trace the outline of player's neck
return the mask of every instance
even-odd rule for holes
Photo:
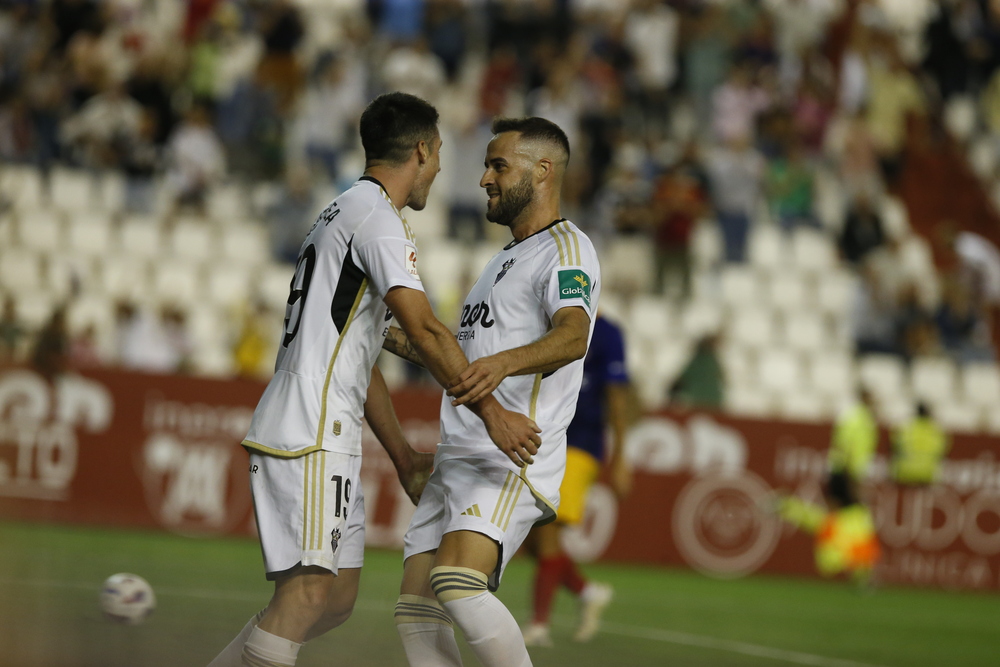
[[[514,240],[519,242],[550,225],[555,221],[563,218],[560,212],[559,201],[542,203],[536,206],[529,206],[509,227]]]
[[[407,203],[416,177],[409,169],[382,165],[376,165],[365,168],[364,175],[377,180],[388,195],[392,203],[398,211],[403,209]]]

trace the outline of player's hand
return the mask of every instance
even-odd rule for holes
[[[397,474],[402,487],[413,504],[417,505],[432,472],[434,459],[434,455],[430,453],[418,452],[412,449],[407,465],[397,465]]]
[[[493,392],[509,374],[503,359],[500,355],[491,355],[478,359],[473,362],[458,376],[447,390],[447,394],[453,398],[452,405],[457,406],[468,403],[474,403]]]
[[[502,407],[498,407],[483,415],[483,420],[489,434],[495,445],[518,467],[533,463],[533,455],[537,454],[538,448],[541,444],[540,429],[534,421],[522,414],[506,410]]]

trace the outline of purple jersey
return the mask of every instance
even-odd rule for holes
[[[574,417],[567,430],[567,444],[590,453],[600,461],[604,456],[605,408],[605,390],[608,385],[628,383],[623,338],[620,328],[602,316],[598,316],[584,365],[583,380]]]

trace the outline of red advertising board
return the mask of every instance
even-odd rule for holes
[[[252,535],[254,530],[244,451],[239,446],[264,385],[258,383],[97,371],[49,381],[29,369],[0,369],[0,517],[156,528],[192,535]],[[777,488],[819,502],[830,426],[735,419],[715,414],[666,412],[643,417],[630,431],[626,449],[636,471],[634,492],[620,503],[606,486],[598,484],[590,496],[585,524],[566,535],[566,546],[577,558],[689,566],[717,576],[734,577],[756,572],[814,575],[811,538],[784,525],[759,509]],[[883,553],[878,574],[889,584],[1000,591],[1000,442],[996,438],[956,436],[938,486],[905,490],[886,481],[886,437],[876,463],[870,495]],[[363,476],[370,545],[399,546],[412,510],[389,461],[370,432],[365,431]],[[440,393],[426,389],[397,391],[393,399],[405,432],[415,448],[431,451],[437,442]]]

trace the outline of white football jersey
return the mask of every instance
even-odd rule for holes
[[[596,252],[588,237],[571,222],[561,219],[520,242],[512,242],[491,259],[469,294],[463,308],[457,340],[470,361],[534,342],[550,330],[552,317],[559,309],[570,306],[581,306],[591,317],[590,336],[593,331],[601,285],[600,268]],[[542,444],[533,464],[520,471],[534,492],[554,508],[558,503],[558,492],[565,466],[566,430],[574,415],[583,375],[583,358],[550,373],[507,377],[493,394],[505,408],[530,416],[541,429]],[[442,400],[440,456],[463,457],[485,457],[514,466],[492,442],[481,420],[464,406],[455,408],[446,394]]]
[[[363,412],[372,369],[379,354],[391,315],[382,300],[391,288],[400,286],[423,291],[416,265],[416,245],[411,230],[378,181],[365,176],[333,201],[320,215],[303,243],[292,281],[285,318],[284,333],[276,359],[275,372],[255,410],[244,446],[272,455],[292,457],[318,450],[360,455]]]

